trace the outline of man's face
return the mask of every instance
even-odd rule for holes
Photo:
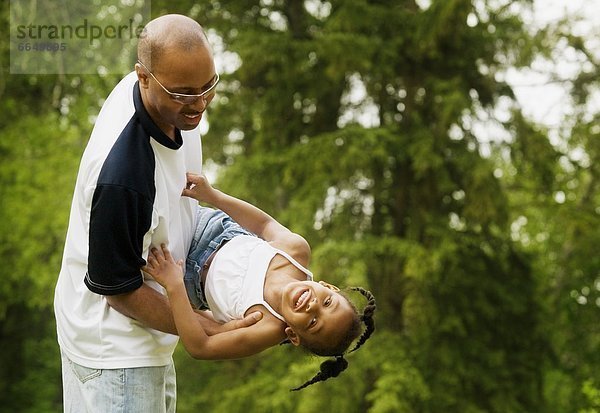
[[[205,110],[214,97],[214,90],[190,104],[183,104],[176,100],[163,89],[163,87],[172,93],[191,94],[200,94],[207,90],[214,83],[216,74],[212,56],[209,51],[204,48],[196,48],[191,51],[171,50],[166,51],[157,59],[152,62],[141,62],[152,70],[153,77],[148,70],[138,63],[136,67],[145,107],[156,124],[169,136],[173,137],[174,128],[182,130],[190,130],[197,127]]]

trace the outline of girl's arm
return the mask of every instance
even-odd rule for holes
[[[176,264],[167,248],[163,245],[161,250],[155,249],[149,254],[146,266],[141,269],[154,277],[166,290],[178,333],[187,352],[194,358],[211,360],[240,358],[256,354],[280,342],[284,337],[284,331],[279,322],[269,322],[264,319],[249,327],[229,331],[209,336],[206,332],[189,302],[183,282],[183,275],[182,262]]]
[[[149,327],[171,334],[178,334],[167,297],[145,284],[143,284],[140,288],[130,293],[113,296],[106,296],[108,302],[110,306],[119,312],[129,317],[137,320]],[[208,335],[212,335],[250,326],[254,324],[262,318],[262,313],[258,312],[254,312],[248,315],[242,320],[235,320],[222,324],[216,322],[212,316],[206,312],[195,312],[197,322],[201,324],[204,330]]]
[[[291,255],[302,264],[306,266],[310,258],[310,247],[304,238],[288,229],[262,210],[247,202],[224,193],[212,187],[205,176],[188,173],[187,177],[188,183],[182,194],[200,201],[205,202],[221,210],[227,214],[240,225],[261,238],[276,245]]]

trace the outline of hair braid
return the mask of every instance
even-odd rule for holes
[[[336,358],[332,360],[327,360],[320,364],[320,371],[311,379],[306,382],[300,386],[292,389],[289,391],[297,391],[302,389],[312,384],[329,379],[329,378],[336,377],[347,368],[348,364],[347,360],[342,355],[334,357]]]
[[[368,302],[363,311],[363,313],[360,317],[361,321],[363,321],[366,327],[366,328],[362,335],[361,335],[353,349],[349,352],[353,352],[362,346],[375,330],[375,325],[373,317],[376,306],[376,302],[375,298],[371,292],[360,287],[352,287],[351,290],[360,292],[363,296],[367,298]]]

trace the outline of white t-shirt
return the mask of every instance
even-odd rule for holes
[[[61,270],[55,292],[54,306],[60,347],[73,362],[92,368],[123,368],[166,365],[170,362],[178,337],[146,327],[109,306],[105,296],[130,292],[145,283],[164,294],[163,288],[151,279],[145,279],[140,267],[144,265],[150,247],[167,243],[175,259],[185,259],[193,234],[197,201],[180,196],[186,182],[186,172],[200,173],[202,163],[199,130],[176,132],[176,141],[172,140],[156,126],[143,106],[136,74],[132,72],[117,85],[103,105],[82,158],[75,188]]]
[[[287,253],[273,247],[267,242],[260,238],[249,235],[240,235],[233,238],[221,247],[216,253],[210,265],[205,282],[205,295],[214,319],[223,323],[236,319],[241,319],[250,306],[261,304],[278,319],[285,321],[264,299],[264,285],[266,273],[269,265],[275,255],[279,254],[283,256],[299,269],[306,274],[307,280],[313,280],[313,274],[301,265]]]

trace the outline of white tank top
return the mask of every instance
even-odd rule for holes
[[[215,320],[223,323],[236,319],[241,319],[250,306],[261,304],[278,319],[284,321],[282,316],[277,313],[264,299],[264,285],[266,273],[270,262],[276,254],[282,255],[307,276],[307,280],[313,280],[313,274],[301,265],[287,253],[273,247],[263,239],[248,235],[241,235],[234,238],[221,247],[214,256],[206,277],[204,288],[206,298]]]

